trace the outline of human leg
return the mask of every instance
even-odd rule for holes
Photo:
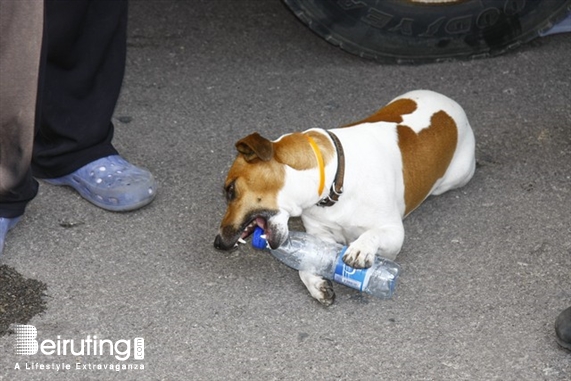
[[[34,135],[39,68],[41,51],[44,11],[43,2],[34,0],[1,0],[0,25],[0,94],[0,252],[1,255],[6,234],[16,223],[24,212],[26,205],[37,195],[38,183],[33,179],[30,168]]]
[[[126,211],[136,209],[151,202],[156,195],[156,184],[150,172],[131,164],[120,157],[111,142],[114,128],[111,120],[120,91],[125,68],[126,46],[127,0],[105,1],[74,0],[70,1],[47,1],[46,3],[46,33],[47,55],[41,71],[43,82],[40,130],[35,141],[33,163],[34,175],[54,185],[65,185],[73,187],[87,200],[104,209],[116,211]]]

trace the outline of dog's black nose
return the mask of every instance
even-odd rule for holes
[[[221,250],[221,242],[222,240],[220,234],[216,235],[214,242],[214,247],[217,249]]]
[[[215,238],[214,243],[214,247],[219,250],[223,251],[227,251],[232,250],[238,246],[235,242],[233,243],[224,242],[223,238],[219,233]]]

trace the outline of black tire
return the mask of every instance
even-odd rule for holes
[[[423,4],[417,0],[283,0],[293,13],[322,38],[350,53],[384,62],[409,63],[418,63],[491,56],[503,53],[533,39],[571,12],[571,0],[455,0],[438,4]]]

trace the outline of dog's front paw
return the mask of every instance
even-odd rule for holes
[[[334,293],[332,282],[319,276],[313,274],[308,272],[300,271],[299,275],[301,279],[307,288],[313,298],[317,300],[326,307],[332,305],[335,299],[335,291]]]
[[[357,240],[352,244],[348,247],[343,257],[343,261],[348,265],[354,268],[359,269],[368,268],[372,266],[374,262],[376,252],[376,248],[363,242],[363,240]]]

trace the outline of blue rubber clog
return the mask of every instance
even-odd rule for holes
[[[65,176],[52,179],[44,179],[48,184],[71,186],[84,198],[97,206],[110,211],[131,211],[142,207],[148,204],[156,197],[156,183],[151,173],[144,169],[134,166],[118,155],[112,155],[92,162]]]
[[[20,215],[19,217],[11,218],[0,217],[0,255],[1,257],[3,251],[5,239],[8,232],[9,231],[20,221],[21,217]]]

